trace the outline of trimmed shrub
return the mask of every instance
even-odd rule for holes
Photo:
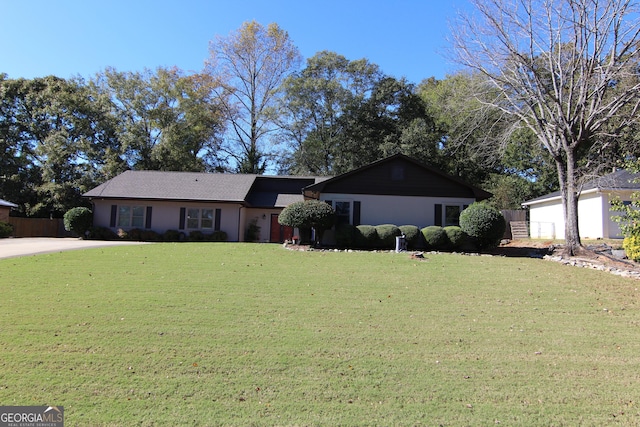
[[[167,230],[163,233],[162,238],[162,240],[169,242],[176,242],[181,240],[181,232],[180,232],[176,230]]]
[[[460,226],[463,231],[472,238],[479,250],[494,248],[498,245],[504,234],[506,224],[503,216],[499,210],[485,203],[479,202],[475,202],[460,213]]]
[[[432,249],[445,249],[448,245],[448,239],[446,234],[443,228],[439,226],[428,226],[420,230],[426,242],[427,248]]]
[[[134,241],[144,241],[143,236],[144,230],[138,228],[134,228],[129,230],[126,232],[126,239]]]
[[[205,240],[205,236],[203,232],[199,230],[194,230],[189,233],[189,240],[191,241],[200,242]]]
[[[0,238],[5,238],[10,236],[13,232],[13,225],[9,223],[5,222],[0,222]]]
[[[89,229],[89,239],[98,240],[118,240],[119,238],[115,232],[109,228],[105,227],[93,227]]]
[[[141,240],[143,241],[150,242],[154,242],[161,241],[162,239],[161,235],[158,233],[152,230],[143,230],[141,233]]]
[[[628,258],[636,262],[640,262],[640,233],[633,233],[623,239],[623,248],[627,257]]]
[[[301,243],[305,243],[308,238],[305,234],[306,230],[315,229],[317,243],[321,242],[324,231],[332,227],[335,223],[335,213],[332,207],[324,201],[314,200],[307,200],[299,202],[294,202],[283,209],[278,218],[279,224],[294,227],[300,230]]]
[[[257,224],[257,218],[255,218],[250,221],[245,234],[245,241],[250,242],[254,242],[259,240],[261,227]]]
[[[412,225],[404,225],[399,227],[400,233],[405,235],[408,250],[409,249],[413,249],[417,248],[420,244],[421,233],[419,227]]]
[[[396,225],[390,224],[383,224],[375,226],[376,232],[378,236],[378,247],[383,248],[395,248],[395,238],[401,234],[400,229]]]
[[[464,244],[466,240],[466,235],[459,226],[448,226],[443,229],[447,237],[450,249],[457,249],[461,248]]]
[[[206,235],[205,238],[206,240],[214,242],[222,242],[227,241],[228,236],[226,232],[220,230],[216,231],[215,231],[211,234]]]
[[[93,215],[91,210],[85,207],[74,207],[64,213],[63,220],[65,230],[72,232],[80,236],[84,237],[86,232],[89,231],[93,223]]]
[[[375,248],[378,241],[378,236],[375,227],[370,225],[359,225],[355,227],[355,234],[354,243],[356,247],[366,249],[370,249]]]
[[[350,224],[342,224],[336,227],[335,235],[336,245],[342,248],[349,248],[354,246],[356,227]]]

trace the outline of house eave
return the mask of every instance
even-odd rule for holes
[[[544,197],[531,200],[527,201],[521,203],[521,206],[525,207],[544,203],[553,202],[560,200],[562,200],[562,196],[561,194],[555,195],[548,197]],[[612,190],[606,190],[598,188],[593,188],[591,189],[585,190],[579,193],[579,196],[597,193],[601,193],[607,191],[614,191]]]
[[[206,203],[229,204],[240,204],[244,206],[248,206],[247,202],[243,200],[222,200],[200,199],[172,198],[161,198],[139,197],[115,196],[82,196],[90,201],[98,200],[111,201],[128,201],[161,202],[190,203]]]

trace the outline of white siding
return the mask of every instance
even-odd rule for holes
[[[134,200],[129,201],[125,200],[93,200],[94,206],[94,226],[105,227],[110,228],[111,208],[112,205],[146,206],[152,206],[152,218],[151,229],[156,232],[163,233],[168,230],[177,230],[182,231],[188,234],[189,230],[179,230],[180,212],[180,208],[196,208],[221,209],[220,222],[220,230],[227,233],[228,241],[238,241],[245,232],[240,233],[239,220],[239,213],[240,205],[236,204],[194,203]],[[202,230],[206,233],[214,230]]]
[[[452,198],[448,199],[424,197],[367,195],[361,195],[355,194],[351,195],[331,193],[322,193],[321,200],[342,201],[359,201],[361,205],[360,223],[369,225],[392,224],[399,226],[404,225],[414,225],[420,228],[435,224],[435,204],[441,204],[443,209],[443,222],[444,220],[444,209],[448,204],[461,207],[472,204],[476,199],[470,198]],[[353,215],[353,205],[351,214]]]
[[[530,206],[530,234],[531,238],[550,239],[564,239],[564,216],[561,201],[549,201]]]
[[[610,203],[616,196],[620,196],[622,200],[631,200],[631,191],[611,193],[592,192],[581,195],[578,204],[578,225],[581,238],[587,239],[610,238],[622,238],[619,225],[611,219],[617,213],[610,211]],[[530,205],[530,234],[532,238],[549,238],[564,239],[565,235],[564,224],[564,215],[560,198]],[[551,231],[555,228],[555,238]]]
[[[578,225],[581,238],[590,239],[596,239],[605,237],[603,233],[603,224],[604,214],[603,210],[607,208],[603,204],[603,194],[598,192],[581,195],[578,202]]]

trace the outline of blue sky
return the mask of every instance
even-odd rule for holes
[[[455,71],[456,67],[445,59],[450,21],[454,19],[457,11],[468,7],[467,0],[326,0],[320,1],[298,0],[246,0],[174,0],[0,0],[0,73],[6,73],[11,78],[30,78],[52,75],[67,78],[78,75],[88,79],[109,65],[120,71],[139,71],[160,66],[176,66],[188,72],[200,72],[208,55],[209,42],[217,35],[226,36],[247,21],[255,20],[264,25],[275,22],[287,31],[305,59],[322,50],[333,51],[352,60],[365,58],[380,66],[385,73],[417,83],[428,77],[444,78],[446,74]]]

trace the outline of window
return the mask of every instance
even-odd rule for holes
[[[141,228],[144,226],[144,222],[145,208],[141,206],[118,206],[118,213],[117,226],[125,228]]]
[[[202,209],[201,218],[201,228],[206,229],[213,229],[214,219],[213,213],[213,209]]]
[[[336,226],[344,224],[350,224],[350,205],[351,205],[350,201],[336,201],[334,209],[336,216]]]
[[[213,209],[188,208],[187,210],[186,225],[187,229],[213,229],[214,222],[214,218]]]
[[[461,210],[460,206],[456,206],[447,205],[445,208],[445,226],[454,226],[452,225],[459,226],[459,218]]]

